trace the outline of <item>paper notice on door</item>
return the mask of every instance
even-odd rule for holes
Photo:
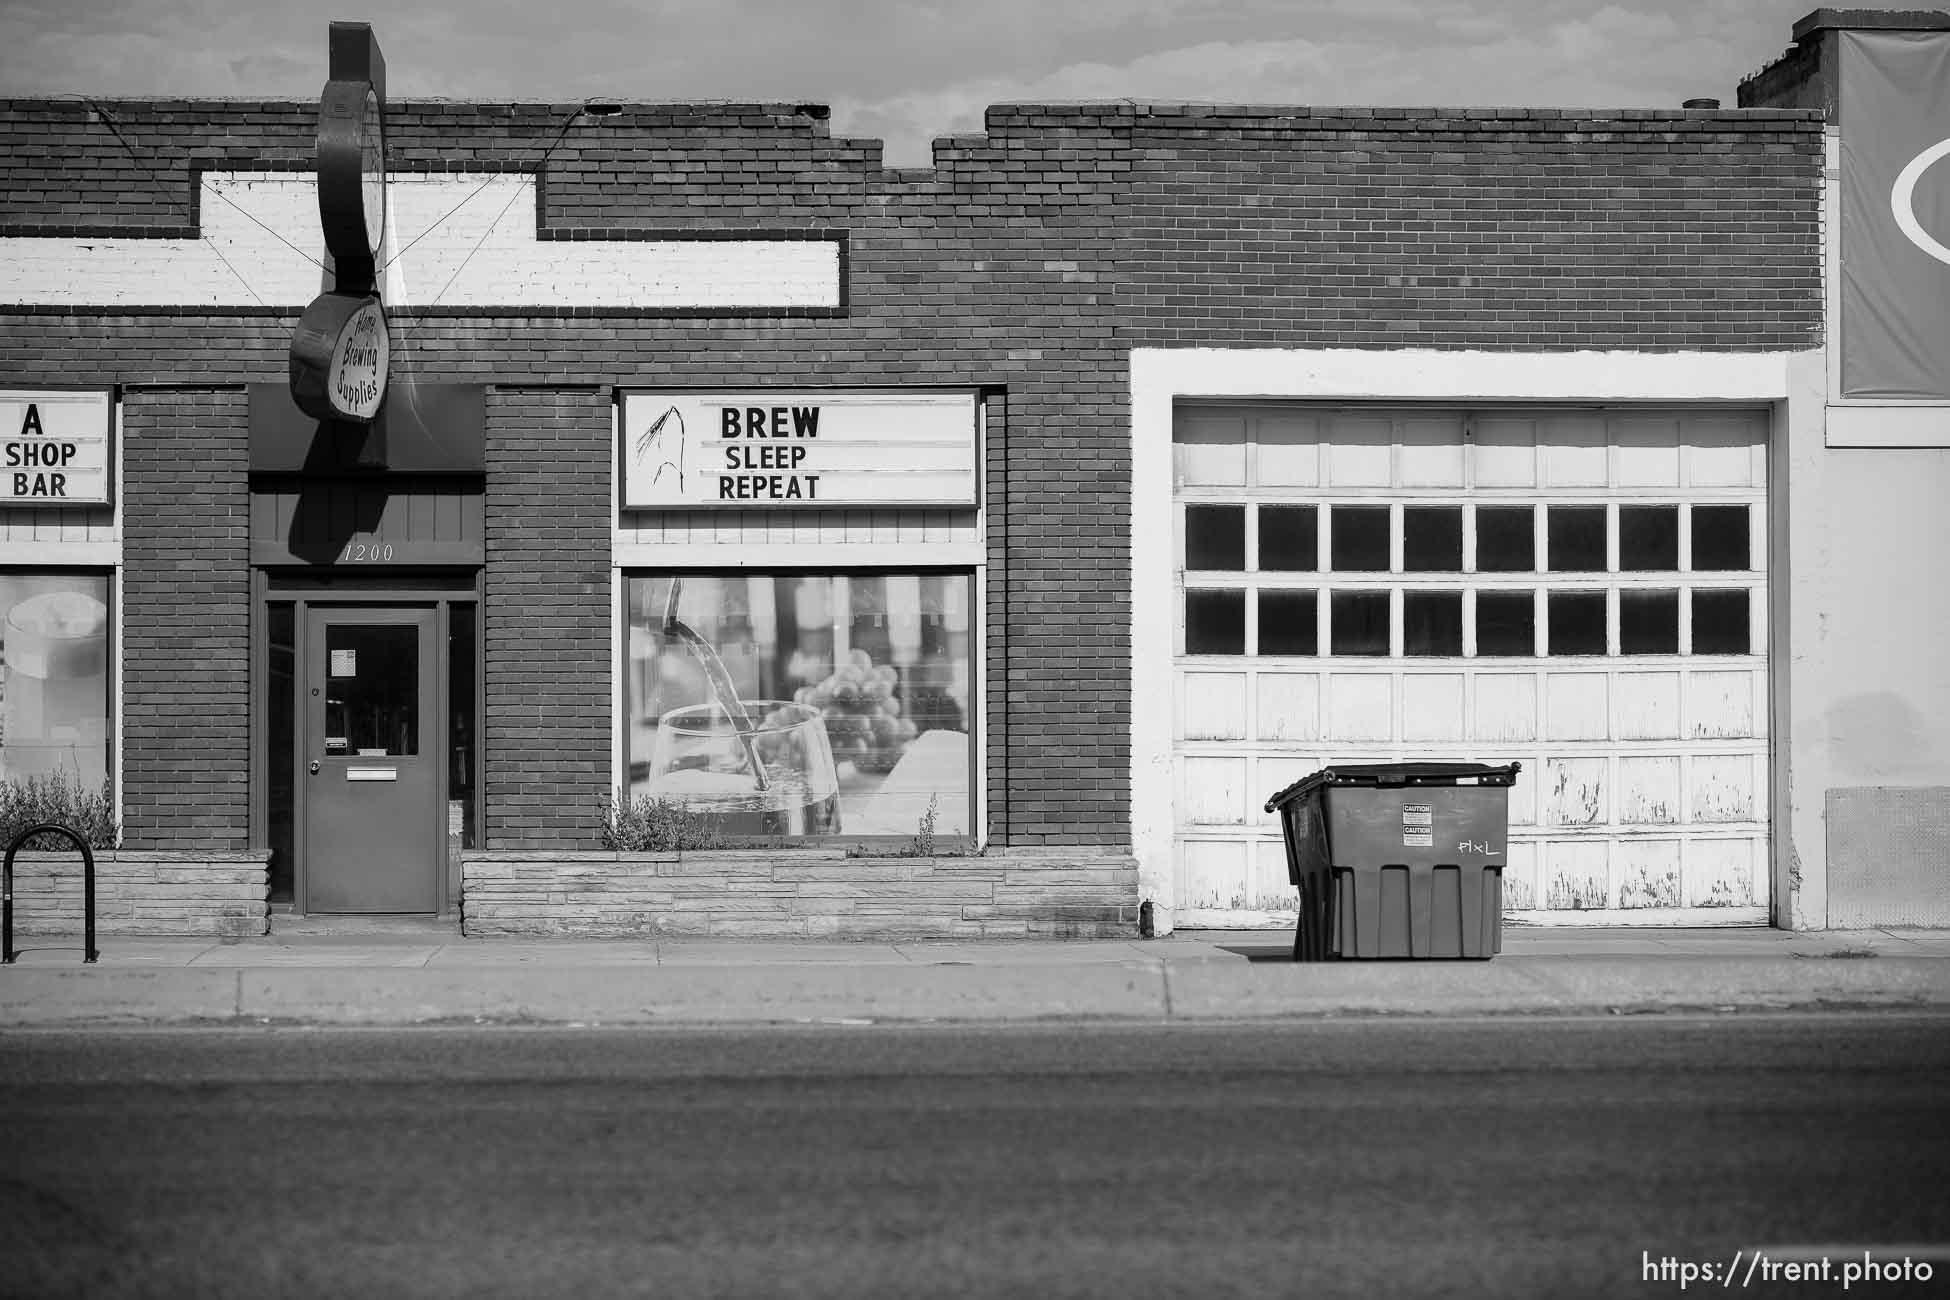
[[[329,652],[329,672],[332,677],[353,677],[357,675],[355,649],[334,649]]]

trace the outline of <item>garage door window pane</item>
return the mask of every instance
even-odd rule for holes
[[[1679,593],[1675,590],[1655,591],[1621,591],[1620,596],[1620,650],[1622,654],[1674,654],[1678,653]]]
[[[1384,591],[1345,591],[1332,594],[1330,610],[1332,651],[1334,655],[1368,656],[1386,656],[1390,650],[1389,594]]]
[[[1258,513],[1258,568],[1262,571],[1314,571],[1318,566],[1317,508],[1313,506],[1269,506],[1260,506]]]
[[[1430,572],[1459,572],[1462,568],[1462,508],[1457,507],[1408,507],[1404,509],[1404,567],[1407,571]]]
[[[1267,591],[1258,592],[1258,654],[1263,655],[1292,655],[1311,656],[1317,654],[1317,592]]]
[[[1478,592],[1476,599],[1476,634],[1477,654],[1481,656],[1531,656],[1535,654],[1535,603],[1533,594],[1528,591],[1510,592]]]
[[[1745,589],[1730,590],[1696,590],[1692,592],[1692,649],[1695,654],[1748,654],[1750,650],[1749,595]]]
[[[1245,592],[1232,590],[1193,590],[1186,592],[1186,654],[1207,654],[1241,655],[1245,652]]]
[[[1547,509],[1548,567],[1554,572],[1601,572],[1607,569],[1605,508],[1601,506],[1554,506]]]
[[[1551,592],[1548,597],[1548,653],[1553,656],[1603,655],[1607,653],[1606,621],[1606,595],[1602,592]]]
[[[1476,511],[1476,570],[1486,572],[1529,572],[1535,569],[1535,539],[1533,507],[1478,507]]]
[[[1404,654],[1414,656],[1461,656],[1463,647],[1462,592],[1416,592],[1410,591],[1404,595]]]
[[[1748,508],[1743,505],[1726,506],[1697,506],[1692,509],[1692,569],[1696,571],[1743,571],[1751,568]]]
[[[1390,511],[1388,507],[1336,506],[1330,512],[1332,566],[1336,571],[1385,572],[1390,569]]]
[[[1678,567],[1679,514],[1677,505],[1661,506],[1621,506],[1619,514],[1620,570],[1636,572],[1657,571],[1676,571]]]
[[[1186,509],[1186,568],[1194,570],[1243,570],[1245,566],[1245,507],[1236,505],[1193,506]]]

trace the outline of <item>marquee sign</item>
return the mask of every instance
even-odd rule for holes
[[[623,508],[809,509],[872,506],[974,506],[977,502],[975,396],[971,393],[831,391],[734,393],[634,392],[624,394],[619,459]]]
[[[113,504],[111,396],[106,390],[0,391],[0,506],[53,506]]]
[[[317,139],[317,188],[321,227],[336,279],[335,290],[313,299],[294,334],[290,354],[290,388],[296,405],[316,419],[370,423],[384,401],[389,364],[389,343],[383,308],[375,287],[384,238],[386,198],[383,118],[385,65],[375,37],[366,23],[334,23],[329,26],[329,79],[322,91]]]

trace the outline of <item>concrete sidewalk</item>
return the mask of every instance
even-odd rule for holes
[[[1759,929],[1660,931],[1505,927],[1503,953],[1491,961],[1291,963],[1290,935],[1280,932],[1184,932],[1156,940],[831,942],[776,940],[471,940],[426,924],[310,929],[299,921],[266,938],[229,942],[108,937],[97,965],[82,964],[79,939],[20,938],[17,963],[0,969],[0,1026],[130,1023],[298,1023],[384,1025],[443,1022],[654,1024],[873,1022],[1001,1022],[1055,1019],[1194,1021],[1358,1015],[1572,1014],[1847,1007],[1950,1007],[1950,931],[1886,930],[1804,933]]]

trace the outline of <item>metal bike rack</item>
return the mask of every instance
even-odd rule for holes
[[[63,835],[81,852],[85,869],[84,892],[85,920],[85,963],[96,963],[99,954],[96,944],[95,917],[95,867],[92,852],[84,838],[68,827],[54,823],[43,823],[25,829],[15,837],[6,850],[4,862],[4,879],[0,883],[0,939],[2,964],[13,964],[16,954],[13,942],[13,874],[15,857],[24,844],[36,835],[50,833]]]

